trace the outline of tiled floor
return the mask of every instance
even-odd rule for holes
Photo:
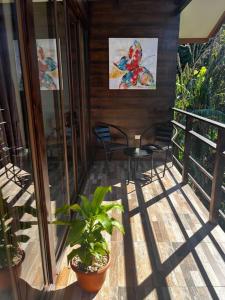
[[[125,209],[123,216],[117,212],[113,215],[123,222],[126,232],[124,236],[115,231],[111,239],[111,249],[112,263],[105,284],[98,294],[88,294],[80,290],[77,284],[75,275],[66,263],[66,250],[59,267],[60,271],[57,279],[55,291],[49,292],[50,300],[83,300],[87,299],[108,300],[126,299],[130,300],[153,299],[225,299],[225,234],[219,226],[214,226],[208,223],[208,212],[188,185],[182,185],[180,175],[175,167],[169,167],[163,179],[160,166],[155,170],[152,182],[137,181],[127,184],[126,180],[127,176],[126,163],[117,161],[111,163],[110,172],[107,173],[103,162],[96,162],[92,169],[84,191],[87,195],[91,194],[97,185],[112,185],[113,191],[106,201],[116,201],[123,204]],[[143,161],[142,168],[143,172],[148,172],[148,163]]]

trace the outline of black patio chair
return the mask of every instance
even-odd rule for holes
[[[156,124],[154,131],[155,135],[155,143],[149,143],[145,144],[143,143],[143,139],[147,137],[150,130],[151,131],[152,131],[152,127],[146,128],[142,134],[141,133],[140,142],[140,148],[145,149],[151,149],[153,152],[153,157],[154,157],[154,153],[164,153],[165,155],[164,164],[163,177],[164,177],[166,169],[168,156],[169,152],[171,152],[172,148],[172,141],[173,127],[171,123],[167,122],[167,123]],[[154,164],[154,159],[153,160],[153,166]]]
[[[121,151],[127,148],[128,146],[128,138],[127,134],[118,127],[114,125],[105,123],[99,123],[93,128],[93,132],[96,137],[97,141],[98,142],[102,144],[100,145],[104,148],[106,159],[107,164],[112,158],[112,154],[117,151]],[[124,142],[122,143],[115,142],[112,133],[110,132],[115,131],[123,138]]]

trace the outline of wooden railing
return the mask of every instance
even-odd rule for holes
[[[222,194],[224,192],[225,194],[225,187],[223,186],[223,182],[225,166],[225,124],[185,111],[173,107],[174,114],[181,115],[186,122],[182,124],[175,119],[172,121],[174,128],[179,129],[184,132],[184,146],[179,145],[173,138],[174,147],[178,147],[179,150],[183,152],[183,162],[180,162],[178,158],[173,153],[173,157],[175,161],[179,166],[182,170],[182,179],[184,183],[187,183],[189,178],[195,186],[209,203],[209,219],[212,223],[217,222],[219,214],[224,218],[224,213],[220,210]],[[191,137],[194,136],[200,143],[204,143],[210,147],[215,150],[215,158],[213,164],[213,171],[211,175],[199,162],[198,162],[192,157],[190,153],[191,147]],[[193,129],[193,120],[197,120],[211,126],[217,130],[217,141],[215,142],[211,140],[199,133]],[[193,163],[198,170],[211,181],[211,195],[209,195],[199,183],[191,176],[190,172],[190,164]]]

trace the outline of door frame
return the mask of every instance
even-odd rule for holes
[[[54,246],[52,242],[54,239],[53,229],[51,223],[52,219],[47,157],[46,142],[44,132],[44,125],[39,78],[39,73],[37,59],[33,4],[32,0],[15,0],[19,41],[21,64],[22,72],[24,80],[24,88],[26,103],[29,133],[33,170],[38,219],[38,224],[40,239],[40,244],[45,285],[48,286],[54,283],[56,278],[56,256]],[[70,8],[76,18],[76,40],[77,48],[79,48],[79,43],[80,31],[79,26],[83,26],[86,30],[87,20],[78,8],[79,4],[74,1],[68,0],[64,0],[64,15],[66,28],[67,52],[67,60],[69,84],[69,97],[70,105],[73,106],[73,96],[71,74],[72,70],[70,65],[71,51],[69,39],[68,12]],[[80,79],[79,84],[80,115],[81,113],[80,125],[82,136],[82,155],[84,155],[83,150],[87,148],[86,130],[90,130],[89,126],[85,124],[84,113],[85,106],[88,102],[88,99],[85,100],[82,94],[82,84]],[[77,194],[82,186],[78,184],[77,174],[78,166],[77,161],[75,129],[73,126],[72,114],[71,114],[73,142],[73,169],[75,177],[75,190]],[[65,123],[63,111],[63,95],[60,95],[60,102],[63,126],[65,163],[67,164],[66,138],[65,129]],[[83,158],[84,160],[85,169],[81,181],[83,181],[87,173],[87,153]],[[57,23],[57,13],[56,9],[57,1],[53,0],[54,6],[55,23]],[[62,247],[65,242],[66,233],[60,246],[58,256],[61,254]],[[59,64],[59,74],[61,71],[61,59],[59,54],[58,58]],[[80,63],[78,66],[78,77],[82,73]],[[56,40],[59,36],[57,26],[56,25]],[[68,169],[66,164],[67,180],[68,185]],[[79,62],[79,49],[76,54]],[[58,42],[56,50],[60,50]],[[83,62],[85,65],[85,57],[83,57]],[[67,184],[67,193],[69,188]],[[83,72],[87,71],[84,68]]]
[[[54,247],[51,242],[53,239],[53,234],[51,222],[51,209],[49,185],[48,170],[46,148],[46,143],[44,137],[44,128],[41,98],[39,83],[39,74],[37,60],[36,45],[34,25],[33,4],[32,0],[27,0],[23,1],[19,0],[15,0],[16,7],[20,50],[22,72],[23,74],[25,95],[27,110],[29,134],[30,141],[34,179],[38,218],[38,225],[40,237],[40,243],[42,258],[42,264],[44,275],[45,284],[48,285],[54,283],[56,276],[56,265]]]
[[[83,173],[79,181],[78,170],[78,160],[77,147],[78,141],[75,128],[73,126],[74,148],[74,153],[75,157],[74,161],[75,165],[76,183],[76,192],[78,193],[81,187],[83,181],[86,174],[87,168],[86,169],[87,162],[85,146],[85,138],[84,127],[83,112],[84,108],[83,101],[81,86],[81,80],[78,81],[77,87],[73,86],[73,77],[80,79],[80,56],[79,47],[80,49],[79,40],[79,19],[73,5],[69,4],[67,6],[67,20],[68,42],[68,52],[69,62],[72,62],[72,54],[71,37],[70,20],[72,20],[75,28],[76,40],[75,40],[77,52],[75,53],[76,57],[76,61],[78,62],[75,71],[71,63],[68,63],[69,70],[70,76],[70,93],[71,97],[70,101],[73,113],[75,110],[75,101],[79,101],[79,126],[81,135],[80,138],[81,154],[82,158],[82,162],[84,165]],[[74,124],[74,117],[72,114],[72,124]],[[76,73],[74,76],[74,71]],[[76,87],[78,90],[76,91]]]

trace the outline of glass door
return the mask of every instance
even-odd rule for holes
[[[39,72],[39,78],[43,118],[44,124],[44,129],[47,152],[48,172],[50,186],[51,210],[52,215],[54,216],[56,209],[69,202],[70,200],[68,167],[67,154],[70,142],[69,140],[71,135],[70,131],[71,125],[68,120],[64,110],[66,107],[67,113],[69,108],[67,105],[68,94],[67,77],[66,62],[61,63],[65,58],[65,54],[64,44],[65,36],[61,34],[61,40],[58,35],[59,29],[62,25],[58,24],[57,19],[63,19],[59,12],[57,1],[46,1],[41,2],[33,1],[34,22],[38,64]],[[64,239],[66,229],[62,226],[55,226],[54,239],[55,251],[57,253]],[[67,129],[68,145],[66,139],[66,131]],[[63,2],[58,4],[63,6]],[[65,79],[63,82],[63,75]],[[65,122],[67,127],[64,126]]]
[[[73,122],[73,111],[72,98],[70,89],[71,83],[71,79],[69,75],[69,57],[68,46],[69,48],[68,40],[66,20],[65,13],[66,15],[66,8],[65,1],[57,2],[57,20],[58,42],[59,40],[58,46],[61,48],[59,49],[61,56],[61,70],[63,82],[63,94],[62,92],[64,115],[64,122],[66,141],[67,158],[67,162],[69,181],[70,203],[74,202],[76,197],[77,185],[75,167],[75,160],[76,154],[74,145],[75,143],[75,130]]]
[[[69,8],[68,13],[68,33],[70,56],[70,66],[71,82],[72,104],[72,118],[73,122],[75,143],[74,145],[76,153],[76,165],[78,188],[81,184],[85,173],[86,168],[85,161],[86,161],[85,156],[84,137],[86,133],[84,132],[83,119],[83,108],[84,110],[82,99],[82,81],[86,79],[82,76],[81,69],[80,61],[83,48],[81,46],[79,42],[79,22],[76,16],[73,12],[73,10]]]
[[[34,183],[34,167],[32,163],[32,151],[28,118],[28,103],[24,87],[25,83],[22,64],[17,15],[17,7],[15,1],[0,1],[0,87],[1,91],[0,104],[0,270],[1,274],[0,283],[0,300],[13,299],[18,299],[19,294],[21,299],[32,299],[30,292],[35,291],[38,296],[44,286],[45,282],[43,270],[43,251],[41,254],[41,241],[40,226],[41,222],[40,213],[40,208],[36,196],[38,194],[37,189]]]

